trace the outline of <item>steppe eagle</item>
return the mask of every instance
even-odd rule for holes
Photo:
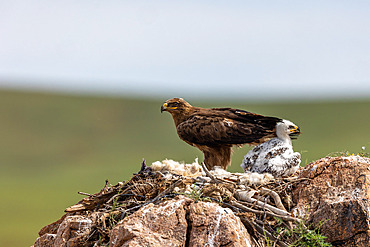
[[[197,107],[194,107],[181,98],[174,98],[166,101],[161,107],[161,112],[166,111],[172,115],[176,128],[178,136],[184,141],[189,144],[196,147],[202,151],[204,155],[204,162],[209,170],[216,166],[220,166],[225,170],[231,162],[232,145],[236,145],[240,146],[244,144],[258,145],[272,138],[276,137],[276,124],[283,120],[279,118],[264,116],[242,110],[230,108],[213,108],[209,109]]]

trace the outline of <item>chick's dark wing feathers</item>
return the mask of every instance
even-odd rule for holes
[[[228,108],[214,108],[196,112],[185,121],[181,123],[177,126],[177,132],[181,139],[190,143],[210,146],[214,145],[229,144],[239,144],[252,143],[259,139],[272,134],[278,118],[270,118],[240,110]]]

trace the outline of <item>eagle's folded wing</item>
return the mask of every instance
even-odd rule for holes
[[[264,126],[254,123],[248,122],[244,122],[224,117],[216,116],[194,115],[187,120],[181,123],[177,127],[177,131],[180,138],[189,143],[203,145],[239,144],[250,143],[271,134]]]

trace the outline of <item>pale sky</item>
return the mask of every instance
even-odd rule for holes
[[[344,1],[338,0],[322,1],[235,1],[199,0],[195,1],[158,0],[154,1],[96,0],[13,0],[0,2],[0,87],[19,87],[76,92],[87,92],[172,97],[214,97],[267,100],[271,98],[303,98],[370,97],[370,1]]]

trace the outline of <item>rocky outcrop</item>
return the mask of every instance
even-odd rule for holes
[[[329,157],[323,158],[306,166],[300,173],[300,177],[309,179],[301,182],[293,192],[293,199],[297,204],[293,211],[296,217],[307,218],[307,223],[317,226],[323,224],[320,228],[322,234],[328,237],[326,239],[334,245],[343,246],[370,246],[370,237],[369,233],[370,227],[369,217],[370,181],[370,159],[358,156],[351,156],[347,157]]]
[[[86,241],[86,237],[91,233],[92,227],[96,222],[96,214],[92,214],[92,215],[88,217],[80,215],[70,215],[72,216],[65,215],[59,220],[43,228],[39,233],[40,237],[35,241],[34,247],[49,246],[66,246],[75,247],[83,245]]]
[[[141,246],[256,246],[257,241],[261,243],[267,239],[276,240],[276,246],[287,246],[296,242],[298,238],[289,234],[283,236],[277,232],[280,222],[275,218],[280,216],[282,220],[297,227],[302,221],[311,228],[320,227],[320,234],[327,236],[326,240],[335,246],[360,247],[370,246],[370,216],[369,212],[370,182],[370,159],[358,156],[348,157],[326,157],[309,164],[304,168],[300,169],[298,178],[282,180],[270,181],[265,187],[248,187],[239,180],[231,179],[225,175],[221,179],[216,173],[206,178],[188,178],[170,174],[154,173],[144,166],[145,173],[135,174],[130,181],[113,186],[106,185],[101,191],[82,200],[66,210],[66,214],[59,220],[43,228],[39,233],[40,237],[35,242],[34,247],[53,246]],[[246,200],[240,198],[240,193],[244,193]],[[305,246],[320,246],[315,244]]]
[[[183,196],[181,196],[174,200],[167,201],[158,205],[149,204],[117,224],[113,229],[111,235],[110,246],[114,247],[123,246],[156,246],[160,247],[167,246],[231,246],[252,246],[250,237],[244,226],[238,217],[234,215],[230,209],[225,209],[214,203],[206,202],[196,202]]]
[[[165,201],[157,205],[151,203],[143,207],[139,210],[117,223],[110,233],[110,239],[109,246],[114,247],[123,246],[127,247],[148,246],[154,247],[173,246],[187,246],[191,247],[210,246],[254,246],[250,237],[246,229],[240,220],[230,209],[223,208],[216,203],[206,202],[198,202],[183,196],[178,196],[176,199]],[[54,226],[58,225],[58,229],[55,234],[50,233],[46,233],[40,236],[36,241],[34,247],[49,246],[86,246],[86,240],[91,233],[91,225],[98,223],[93,220],[98,217],[76,215],[78,216],[66,216],[63,221],[51,225]]]

